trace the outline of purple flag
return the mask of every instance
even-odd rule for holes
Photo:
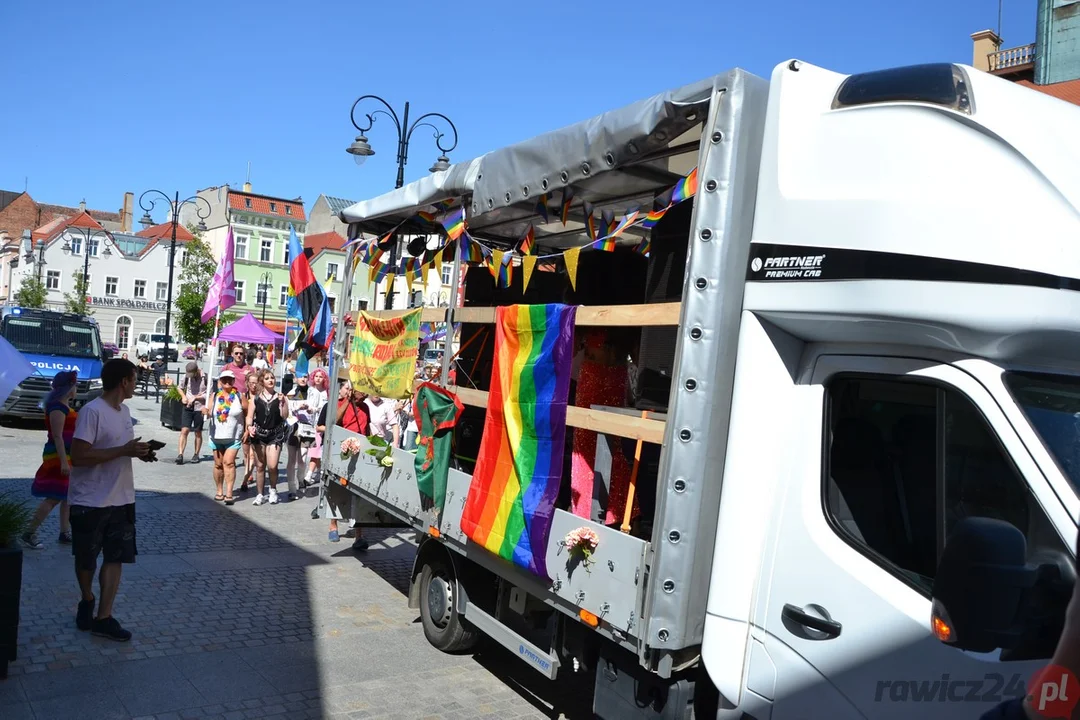
[[[236,294],[234,270],[234,239],[231,224],[228,229],[223,253],[212,280],[201,317],[203,323],[209,322],[219,310],[225,310],[236,304]]]
[[[6,401],[10,394],[21,382],[35,373],[35,368],[23,355],[4,338],[0,336],[0,403]]]

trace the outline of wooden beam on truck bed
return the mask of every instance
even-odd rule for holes
[[[568,406],[566,422],[568,426],[590,430],[595,432],[633,439],[656,444],[662,444],[665,430],[665,421],[631,416],[599,410]],[[459,397],[464,404],[476,407],[487,408],[489,392],[456,386],[447,388]]]
[[[647,304],[606,306],[579,306],[576,315],[576,327],[622,327],[675,326],[679,323],[681,303],[677,302]],[[454,323],[493,324],[495,319],[495,307],[465,307],[454,309]],[[421,314],[421,322],[445,323],[446,308],[424,308]],[[380,318],[400,317],[403,313],[402,310],[368,312],[368,314]]]

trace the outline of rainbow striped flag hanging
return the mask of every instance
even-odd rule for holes
[[[681,202],[692,197],[697,193],[698,187],[698,172],[696,166],[687,176],[678,181],[672,194],[672,204]]]
[[[441,223],[444,227],[447,233],[448,238],[452,241],[456,240],[461,236],[465,229],[465,219],[464,214],[465,212],[464,205],[442,219]]]
[[[461,519],[461,527],[468,538],[501,557],[548,580],[546,556],[552,518],[561,480],[576,306],[555,304],[502,306],[496,309],[495,353],[485,426],[474,474]]]
[[[530,224],[528,229],[521,239],[518,249],[518,253],[523,256],[532,254],[535,246],[535,239],[534,226]]]

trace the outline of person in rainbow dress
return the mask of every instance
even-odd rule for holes
[[[60,531],[58,541],[62,544],[72,544],[67,497],[70,468],[70,450],[76,422],[77,412],[69,406],[76,393],[77,370],[59,372],[52,380],[52,389],[44,402],[45,422],[47,437],[44,447],[41,465],[37,471],[31,487],[32,496],[43,498],[21,539],[25,546],[32,549],[40,549],[44,547],[37,536],[37,530],[54,508],[60,504]]]

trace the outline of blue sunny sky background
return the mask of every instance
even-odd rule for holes
[[[277,0],[167,3],[60,0],[0,3],[5,90],[0,122],[0,190],[27,190],[40,202],[74,205],[84,198],[92,209],[118,210],[124,191],[180,190],[183,196],[212,185],[244,183],[249,160],[254,191],[291,198],[301,195],[309,208],[321,192],[358,201],[392,188],[395,177],[395,132],[385,117],[367,134],[377,154],[359,169],[344,151],[356,133],[349,120],[349,107],[360,94],[380,94],[399,110],[407,99],[414,117],[429,111],[445,113],[456,123],[461,139],[451,159],[461,161],[736,66],[767,77],[776,64],[793,57],[843,73],[931,61],[972,62],[971,32],[997,26],[999,0],[742,0],[685,0],[675,3],[605,0],[522,3],[489,0],[366,2],[281,2]],[[1003,0],[1002,34],[1007,48],[1034,40],[1036,0]],[[406,181],[422,176],[439,153],[422,127],[413,137]]]

